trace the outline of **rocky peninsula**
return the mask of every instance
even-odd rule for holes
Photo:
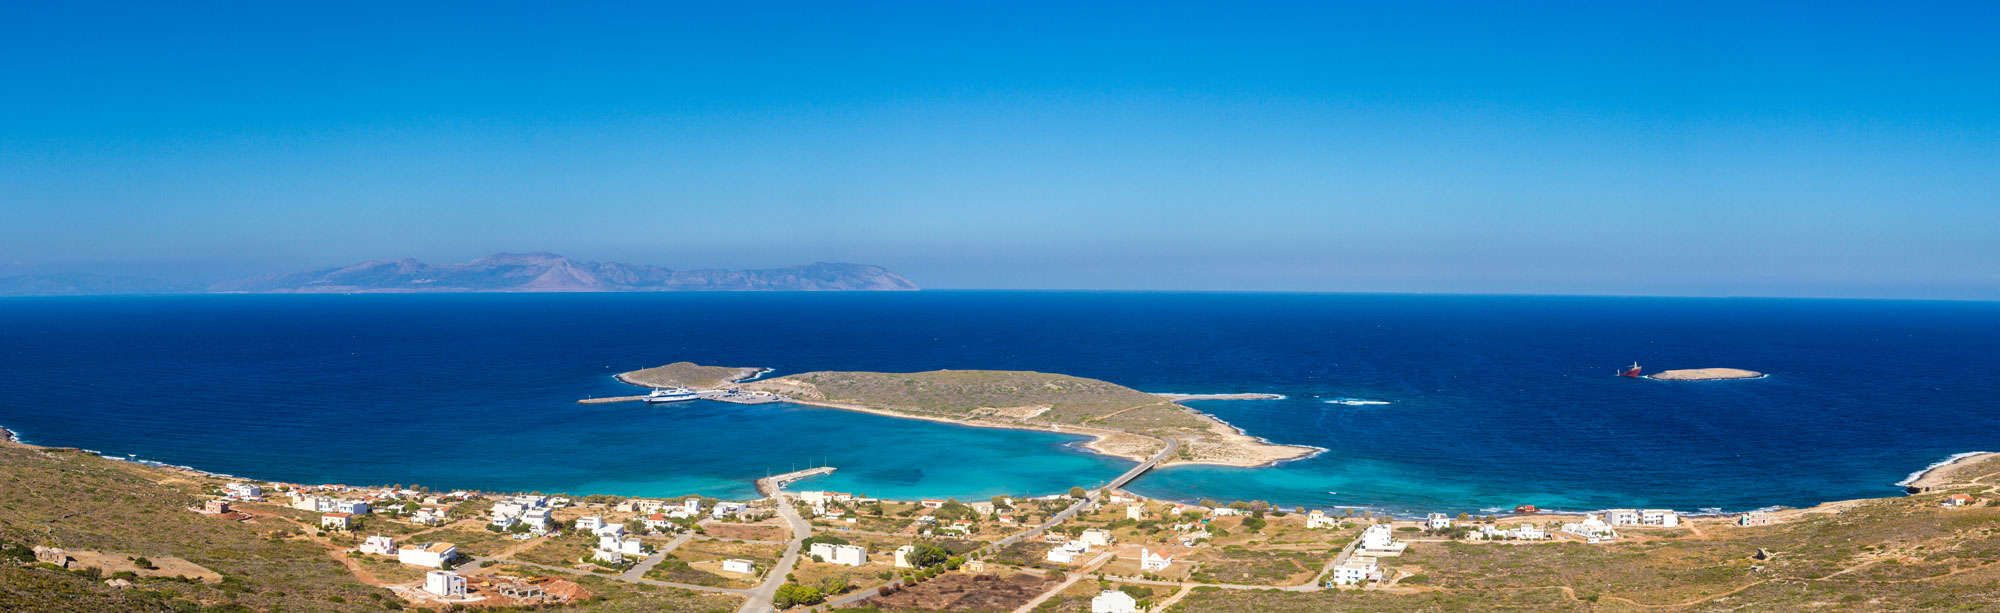
[[[618,375],[619,380],[640,385],[764,391],[784,395],[796,403],[903,418],[930,420],[969,426],[1027,429],[1086,435],[1094,438],[1085,447],[1104,454],[1143,462],[1166,447],[1168,439],[1180,442],[1180,451],[1162,465],[1196,464],[1253,467],[1307,457],[1322,451],[1313,447],[1275,444],[1250,435],[1214,417],[1177,404],[1174,398],[1140,391],[1099,380],[1030,371],[973,371],[945,370],[915,373],[809,372],[762,380],[741,381],[760,369],[705,366],[684,362]],[[1178,396],[1182,398],[1215,398],[1211,396]]]
[[[1650,379],[1664,381],[1697,381],[1751,379],[1763,378],[1768,375],[1754,371],[1731,368],[1702,368],[1698,369],[1667,370],[1645,377]]]

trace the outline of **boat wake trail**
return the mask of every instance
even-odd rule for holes
[[[1335,404],[1351,406],[1388,405],[1392,402],[1375,400],[1352,398],[1337,398],[1324,401],[1329,404]]]

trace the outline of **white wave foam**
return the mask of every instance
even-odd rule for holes
[[[1336,404],[1352,406],[1387,405],[1392,403],[1388,401],[1384,401],[1354,398],[1337,398],[1324,401],[1329,404]]]
[[[1905,487],[1910,485],[1932,470],[1951,464],[1965,458],[1991,452],[1979,451],[1955,454],[1944,459],[1929,465],[1922,469],[1909,474],[1906,478],[1893,484],[1899,487]]]

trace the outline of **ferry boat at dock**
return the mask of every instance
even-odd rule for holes
[[[700,397],[696,391],[685,388],[670,388],[656,389],[643,398],[643,401],[649,404],[681,402],[696,400]]]

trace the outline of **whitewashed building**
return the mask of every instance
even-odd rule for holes
[[[816,543],[811,546],[809,554],[829,563],[859,567],[867,564],[867,554],[865,548],[855,545],[839,545],[828,543]]]
[[[1335,568],[1332,580],[1335,585],[1356,585],[1380,579],[1380,568],[1378,560],[1374,557],[1362,556],[1351,556],[1344,562]]]
[[[1443,513],[1429,513],[1426,518],[1426,524],[1429,529],[1434,530],[1440,530],[1449,529],[1452,525],[1453,521],[1451,517]]]
[[[1137,601],[1130,595],[1118,590],[1105,590],[1091,600],[1091,613],[1138,613]]]
[[[1665,527],[1677,527],[1680,522],[1676,512],[1668,509],[1644,509],[1639,511],[1639,524],[1644,526]]]
[[[1339,527],[1340,523],[1338,519],[1319,510],[1316,509],[1309,512],[1306,517],[1306,527],[1309,529],[1335,529]]]
[[[1641,525],[1641,515],[1639,511],[1632,509],[1611,509],[1603,512],[1603,521],[1612,526]]]
[[[1393,539],[1393,528],[1387,524],[1372,524],[1363,531],[1361,538],[1361,549],[1370,555],[1377,556],[1399,555],[1408,545]]]
[[[424,588],[425,591],[442,598],[453,599],[465,598],[468,592],[465,579],[454,572],[439,570],[434,570],[426,573]]]
[[[577,531],[594,532],[599,528],[603,527],[606,523],[601,516],[584,516],[575,520],[574,526]]]
[[[262,490],[258,485],[247,483],[231,483],[224,486],[224,490],[229,498],[240,499],[258,499],[262,497]]]
[[[914,545],[904,545],[893,551],[893,565],[898,568],[910,568],[914,566],[908,560],[908,555],[914,551]]]
[[[399,549],[397,555],[401,563],[410,565],[433,568],[442,568],[449,562],[457,557],[457,551],[453,543],[432,543],[419,547]]]
[[[1111,544],[1113,539],[1111,534],[1108,530],[1094,528],[1085,530],[1081,533],[1080,540],[1088,545],[1095,546],[1107,546]]]
[[[1151,552],[1147,549],[1142,548],[1140,560],[1140,566],[1143,571],[1155,572],[1164,570],[1171,566],[1173,559],[1169,556],[1164,556]]]
[[[390,556],[397,555],[398,550],[392,537],[378,535],[369,537],[358,547],[361,553]]]
[[[721,565],[721,569],[725,572],[739,573],[749,575],[756,575],[754,564],[751,560],[741,559],[725,559]]]

